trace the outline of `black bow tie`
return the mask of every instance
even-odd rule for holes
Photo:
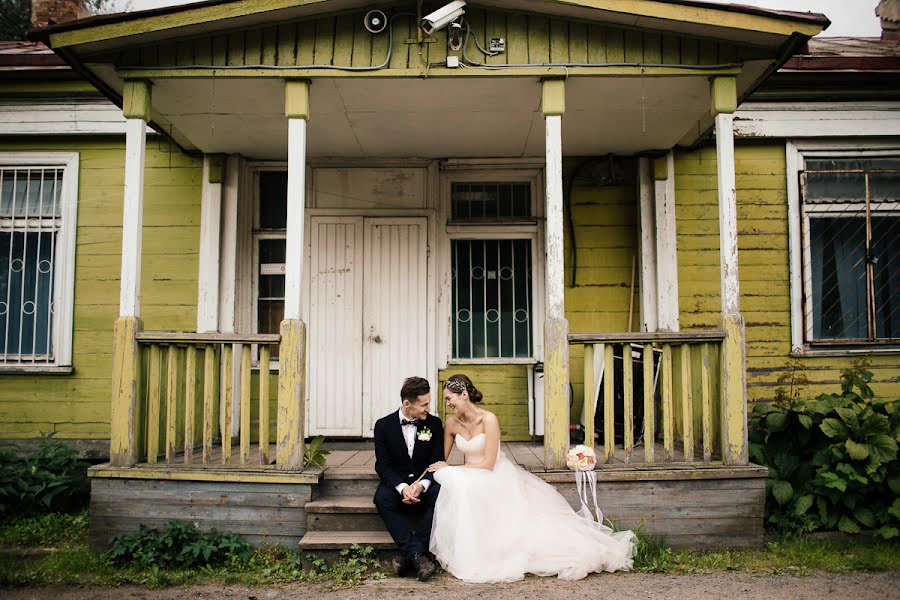
[[[401,425],[403,426],[408,425],[412,425],[417,426],[419,421],[414,419],[414,420],[401,419]]]

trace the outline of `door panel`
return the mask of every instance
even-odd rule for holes
[[[427,349],[430,342],[427,338],[427,220],[423,218],[371,218],[365,220],[365,246],[363,332],[363,435],[371,436],[377,419],[398,408],[400,403],[399,392],[404,378],[415,375],[427,377]]]
[[[315,435],[358,436],[363,435],[361,398],[362,392],[362,333],[363,281],[362,258],[363,242],[363,218],[313,217],[310,223],[310,242],[311,254],[308,268],[310,273],[308,363],[309,385],[309,433]]]

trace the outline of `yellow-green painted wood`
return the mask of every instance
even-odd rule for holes
[[[633,411],[633,372],[632,349],[630,344],[624,344],[622,349],[623,363],[623,393],[624,459],[626,463],[630,463],[633,450],[634,442]]]
[[[249,463],[250,459],[251,431],[251,348],[249,344],[243,344],[241,347],[241,361],[240,380],[241,384],[240,395],[240,463],[244,465]]]
[[[694,451],[693,400],[691,374],[691,349],[689,344],[682,344],[679,349],[680,355],[681,378],[680,379],[680,396],[682,415],[682,437],[685,462],[693,462],[694,458]]]
[[[604,384],[604,457],[607,464],[611,463],[614,458],[615,440],[615,425],[614,420],[615,416],[614,405],[615,376],[614,363],[614,351],[613,344],[604,344],[604,372],[603,376]]]
[[[165,453],[166,463],[172,464],[176,450],[176,434],[178,383],[179,379],[177,375],[178,351],[178,347],[174,345],[168,345],[166,348],[166,360],[167,364],[166,373],[166,408],[165,421],[166,425],[165,442]]]
[[[713,442],[712,421],[712,407],[710,383],[711,378],[710,373],[710,344],[701,344],[701,367],[700,371],[701,383],[702,428],[703,462],[710,462],[712,455]]]
[[[619,27],[469,5],[466,9],[466,19],[481,44],[486,46],[490,37],[501,37],[507,40],[507,52],[491,57],[469,55],[475,60],[492,66],[531,64],[603,65],[612,64],[693,66],[714,64],[722,57],[730,57],[729,62],[756,57],[760,50],[709,40],[702,41],[683,35],[661,35],[655,31]],[[235,30],[224,29],[205,36],[174,36],[165,42],[149,44],[135,53],[123,52],[114,57],[117,66],[170,67],[186,64],[184,58],[192,55],[195,65],[242,67],[276,64],[283,67],[324,66],[364,67],[381,64],[387,53],[387,35],[368,33],[362,25],[365,11],[352,11],[274,24],[266,24]],[[410,18],[392,19],[394,42],[389,64],[391,70],[421,73],[429,63],[432,67],[443,65],[447,54],[447,29],[434,33],[435,43],[405,44],[406,39],[416,39],[417,31]],[[301,76],[334,76],[335,71],[297,73]],[[367,76],[396,76],[385,71],[362,73]],[[467,76],[466,70],[450,69],[449,76]],[[257,76],[285,76],[263,70]],[[192,51],[177,51],[179,44],[191,47]]]
[[[460,373],[468,375],[484,397],[480,406],[498,416],[502,441],[523,441],[530,440],[528,416],[528,368],[520,364],[477,365],[467,364],[453,364],[438,372],[438,389],[433,391],[438,415],[445,419],[449,415],[447,408],[442,399],[442,385],[450,376]]]
[[[711,112],[713,115],[720,114],[731,114],[735,112],[737,108],[737,85],[735,77],[714,77],[711,81]]]
[[[259,436],[260,464],[265,465],[269,463],[269,451],[270,431],[269,416],[270,396],[269,392],[270,388],[270,378],[269,374],[270,364],[270,350],[268,346],[264,345],[259,347],[259,386],[258,407]]]
[[[644,343],[642,351],[643,373],[643,394],[644,436],[645,462],[651,465],[654,461],[654,449],[655,443],[650,443],[655,441],[656,414],[654,390],[653,388],[654,374],[653,368],[654,364],[654,353],[652,344]]]
[[[147,398],[148,402],[147,423],[147,454],[146,459],[149,464],[157,463],[159,437],[160,403],[161,399],[160,380],[160,347],[154,344],[150,346],[149,355],[148,382],[148,393]]]
[[[203,400],[203,427],[202,460],[203,464],[210,464],[213,448],[213,437],[216,424],[215,419],[216,412],[215,405],[218,399],[217,388],[217,350],[215,346],[210,344],[205,347],[204,354],[204,377]]]
[[[673,401],[673,359],[672,346],[668,344],[663,345],[662,360],[661,386],[662,408],[663,442],[667,462],[674,460],[674,445],[675,433]]]
[[[594,420],[595,408],[596,391],[594,387],[594,359],[595,345],[591,344],[585,344],[584,349],[583,371],[584,391],[584,430],[585,434],[584,439],[589,442],[595,439],[595,424]]]
[[[151,86],[149,82],[145,80],[138,79],[136,80],[126,80],[124,85],[122,101],[123,113],[126,118],[138,118],[149,122],[151,113]]]
[[[137,424],[141,422],[140,383],[140,355],[135,335],[141,330],[141,320],[136,317],[120,317],[115,322],[112,369],[112,402],[110,436],[110,463],[116,466],[130,466],[136,463],[138,453]],[[7,406],[9,399],[9,390],[4,386],[3,405]]]
[[[280,326],[281,341],[279,348],[280,375],[278,382],[278,400],[276,465],[279,470],[300,470],[303,466],[305,409],[306,361],[306,324],[298,320],[283,320]]]
[[[233,357],[233,345],[225,343],[222,348],[220,370],[223,374],[221,401],[222,407],[221,441],[222,449],[222,460],[224,465],[229,465],[231,460],[232,421],[233,419],[233,372],[234,368]]]
[[[193,462],[194,447],[196,418],[197,355],[197,348],[193,345],[188,345],[185,352],[186,356],[185,361],[185,406],[184,429],[184,463],[189,464]]]

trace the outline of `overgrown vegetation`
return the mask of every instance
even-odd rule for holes
[[[6,519],[12,516],[30,516],[51,513],[79,512],[86,506],[89,496],[89,484],[86,473],[87,463],[80,461],[74,448],[68,444],[53,440],[51,435],[45,435],[32,455],[22,456],[14,452],[15,446],[8,444],[0,445],[0,519]]]
[[[304,468],[324,468],[326,464],[326,459],[331,450],[327,450],[322,447],[326,437],[320,435],[312,438],[305,448],[304,453]]]
[[[848,533],[857,533],[864,529],[873,530],[876,536],[887,540],[900,536],[900,461],[896,455],[900,438],[900,401],[877,399],[870,386],[873,376],[863,362],[841,372],[841,393],[821,395],[814,399],[804,399],[799,396],[806,379],[798,365],[792,364],[780,381],[775,402],[755,406],[750,419],[750,459],[768,467],[766,515],[769,527],[780,532],[806,532],[835,529]]]
[[[152,529],[142,524],[137,532],[113,536],[110,549],[105,556],[108,561],[114,564],[133,564],[143,568],[159,568],[180,569],[228,563],[234,565],[245,563],[250,559],[251,548],[248,542],[238,534],[215,530],[204,532],[192,525],[173,520],[162,530]]]

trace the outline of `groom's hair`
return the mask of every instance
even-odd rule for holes
[[[414,401],[420,396],[430,392],[430,385],[426,379],[419,377],[408,377],[404,382],[400,392],[401,401],[406,400]]]

